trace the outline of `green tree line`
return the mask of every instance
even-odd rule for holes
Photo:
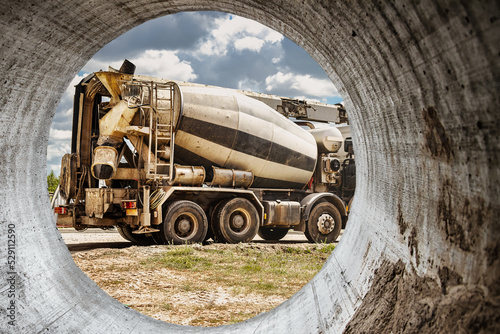
[[[55,176],[53,171],[51,170],[50,174],[47,177],[47,182],[49,194],[55,192],[60,180],[60,178]]]

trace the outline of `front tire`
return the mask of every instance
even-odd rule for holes
[[[260,221],[257,209],[255,207],[249,200],[242,198],[234,198],[223,202],[217,207],[212,224],[212,230],[217,240],[224,242],[233,244],[243,242],[243,243],[250,242],[256,235],[259,228]]]
[[[159,225],[159,237],[162,243],[180,245],[180,244],[197,243],[203,242],[207,233],[208,227],[208,222],[204,211],[199,205],[193,202],[185,200],[181,200],[170,203],[167,208],[163,223]]]
[[[305,235],[311,243],[331,243],[336,241],[340,233],[342,223],[342,219],[339,210],[332,204],[328,202],[321,202],[314,207],[309,215],[309,219],[306,224]]]
[[[258,233],[258,234],[262,239],[270,241],[277,241],[283,238],[287,235],[289,229],[287,228],[278,228],[260,227]]]

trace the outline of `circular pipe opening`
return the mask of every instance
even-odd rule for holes
[[[127,275],[125,275],[118,280],[123,283],[118,285],[114,281],[111,286],[107,282],[99,272],[102,270],[94,271],[95,264],[90,267],[85,265],[86,261],[85,256],[87,255],[79,253],[77,259],[76,258],[77,263],[81,263],[81,269],[89,275],[89,277],[94,278],[99,285],[112,296],[117,294],[117,290],[123,292],[124,290],[128,290],[129,292],[125,300],[123,293],[121,293],[121,297],[117,297],[118,300],[128,305],[132,303],[131,300],[135,299],[132,296],[134,292],[131,290],[133,290],[130,286],[131,281],[129,280],[132,278],[126,278]],[[109,179],[115,171],[116,167],[111,163],[116,161],[118,152],[111,146],[102,146],[98,146],[94,151],[94,162],[91,169],[93,176],[102,179]],[[112,57],[111,49],[117,47],[122,49],[126,48],[126,44],[122,44],[127,41],[133,39],[131,36],[137,36],[136,32],[131,31],[130,34],[126,34],[121,36],[111,44],[107,45],[96,54],[105,54],[108,59],[108,63],[112,67],[117,67],[115,64],[123,60],[122,59],[130,56],[131,55],[126,53],[124,54],[122,53],[117,56]],[[307,87],[302,84],[296,78],[295,81],[297,84],[302,86],[302,91],[297,88],[295,94],[299,93],[308,94],[315,94],[315,92],[312,92],[312,88],[314,85],[314,79],[320,85],[324,80],[320,76],[318,79],[318,74],[314,77],[308,75],[304,75],[296,74],[304,70],[300,68],[290,68],[289,70],[290,74],[303,79],[304,80],[309,80],[309,84]],[[239,231],[240,234],[247,231],[249,228],[248,224],[244,221],[246,220],[245,215],[241,215],[241,217],[232,215],[230,221],[230,227],[236,231]],[[136,71],[138,75],[143,75],[142,71],[148,71],[148,66],[141,61],[146,53],[145,54],[139,53],[139,46],[133,50],[136,54],[135,58],[130,58],[132,61],[127,60],[123,63],[128,66],[133,65],[135,71],[135,65],[132,64],[136,62],[142,64],[142,66],[138,67]],[[148,297],[145,295],[151,295],[151,293],[147,293],[143,296],[141,296],[141,301],[135,300],[130,307],[143,312],[146,314],[151,314],[153,310],[157,310],[159,308],[156,306],[152,304],[150,308],[144,307],[137,308],[136,305],[144,305],[144,303],[150,303]],[[180,219],[178,225],[176,229],[177,233],[184,234],[191,231],[183,231],[185,228],[186,220]],[[309,109],[313,109],[312,114],[316,111],[314,107],[315,100],[308,97],[298,97],[303,104],[307,102],[313,105]],[[158,20],[156,20],[150,24],[148,21],[147,25],[150,27],[146,28],[145,26],[139,27],[141,31],[150,31],[154,30],[154,26],[158,26]],[[242,36],[243,32],[240,32],[238,38],[233,37],[234,41],[229,41],[228,44],[235,45],[239,42],[237,41],[245,40],[245,37]],[[287,63],[290,64],[290,63],[297,64],[299,60],[293,60],[294,56],[290,54],[287,54],[288,60],[280,67],[284,67]],[[264,77],[271,78],[276,76],[276,73],[281,74],[280,70],[282,70],[278,68],[274,71],[270,71],[266,73]],[[285,99],[290,103],[295,96],[293,91],[288,93],[282,94]],[[321,153],[328,153],[332,149],[329,149],[330,142],[323,142],[322,150]],[[257,299],[255,302],[255,306],[249,304],[248,307],[244,307],[247,315],[251,312],[248,312],[250,307],[259,308],[261,312],[263,308],[258,306],[259,303]],[[325,123],[318,122],[317,121],[315,125],[314,122],[309,122],[313,128],[329,126],[332,126]],[[156,314],[155,318],[164,319],[176,319],[170,317],[172,316],[166,314],[160,315],[158,312],[154,311]],[[103,62],[98,59],[94,59],[94,58],[89,61],[85,67],[88,72],[90,64],[101,63]],[[295,283],[290,281],[291,282],[286,283],[293,287],[292,291],[287,295],[291,296],[294,291],[298,290]],[[266,91],[265,87],[261,87],[262,91],[255,91],[253,95],[258,95],[258,93],[264,92],[271,95],[274,91]],[[198,75],[199,66],[197,67],[191,61],[191,65],[193,69],[192,73]],[[60,114],[62,110],[65,110],[69,108],[68,102],[65,106],[58,106],[58,113]],[[324,131],[324,128],[322,134],[324,140],[339,140],[338,138],[326,139],[326,136],[330,133]],[[341,138],[341,144],[343,144],[342,134],[338,130],[334,130],[334,135]],[[277,284],[279,283],[271,278],[273,277],[268,277],[266,284]],[[271,30],[267,32],[261,32],[260,35],[276,35],[276,32]],[[69,239],[71,244],[74,238],[66,233],[62,233],[65,239]],[[287,43],[282,47],[290,50],[294,50],[294,48],[287,45],[291,42],[287,41],[283,41],[283,43]],[[171,18],[169,17],[170,21],[176,22],[181,19],[178,15]],[[154,276],[149,276],[148,280],[155,280],[159,278],[153,273],[148,274]],[[74,250],[81,248],[74,244],[70,245],[70,250]],[[237,69],[231,73],[231,77],[236,78],[238,74]],[[130,236],[125,235],[125,239],[129,240],[132,239],[134,240],[141,235],[136,235],[135,238],[130,238]],[[75,78],[75,80],[79,77],[84,77],[89,74],[82,74],[83,70],[79,72],[79,76]],[[325,92],[325,85],[324,83],[317,88]],[[346,131],[349,132],[349,128],[348,125],[344,125],[342,131]],[[311,65],[307,66],[307,59],[302,62],[304,63],[303,67],[311,68]],[[161,79],[173,79],[175,80],[180,78],[168,76]],[[207,82],[208,77],[200,77],[201,82]],[[335,89],[332,84],[332,89],[329,90],[332,95],[336,93]],[[241,24],[243,28],[251,23],[247,22],[243,22],[239,24]],[[107,261],[103,260],[95,263],[101,263],[102,266],[106,266],[106,262]],[[66,91],[67,95],[69,95],[72,88],[70,85]],[[328,97],[336,100],[340,98],[340,97],[334,95]],[[90,235],[85,237],[85,240],[91,241],[92,235]],[[281,298],[278,299],[274,297],[270,291],[270,298],[280,300],[285,300]],[[122,247],[123,242],[117,242],[116,247]],[[274,89],[283,92],[284,88],[274,87]],[[185,59],[179,57],[179,63],[184,63]],[[63,122],[63,120],[55,118],[55,122],[59,123]],[[323,250],[318,253],[319,257],[324,257],[324,254],[320,254],[325,251]],[[144,240],[139,238],[137,243],[142,244]],[[171,303],[170,308],[176,308],[175,303]],[[245,87],[228,87],[231,88],[241,88],[248,91]],[[277,306],[277,301],[275,301],[270,305]],[[210,57],[205,61],[213,63]],[[217,319],[218,323],[224,323],[223,320]],[[101,235],[97,235],[99,236],[94,236],[99,240],[101,239]],[[316,261],[310,265],[313,266],[317,266]],[[106,231],[103,235],[109,235],[109,231]],[[278,292],[274,295],[281,295],[283,292]],[[231,21],[235,20],[234,16],[231,15]],[[251,34],[252,29],[248,28],[246,29],[249,30],[249,34]],[[326,230],[321,233],[327,234],[332,231],[326,232]],[[262,29],[256,26],[253,30]],[[320,104],[319,108],[324,108],[326,107]],[[300,232],[296,232],[302,234],[303,239],[306,240],[304,235]],[[340,112],[337,119],[341,120]],[[195,318],[192,323],[196,323],[198,322]],[[256,62],[258,62],[257,57],[258,56],[254,56]],[[336,146],[335,152],[339,151],[338,147]],[[224,170],[234,173],[234,170]],[[116,256],[118,257],[120,251],[115,251],[117,252]],[[109,155],[112,153],[111,151],[115,152],[115,155]],[[332,115],[331,119],[335,119],[336,117]],[[159,51],[159,53],[168,52],[166,51]],[[116,240],[113,236],[110,240]],[[148,270],[143,268],[138,268],[141,270]],[[246,66],[253,66],[250,64],[246,64]],[[288,74],[285,74],[285,78],[289,76]],[[318,115],[321,117],[325,117],[325,115]],[[90,245],[89,243],[88,249],[91,250]],[[182,319],[183,324],[187,322]],[[193,14],[199,16],[200,14],[195,13]],[[176,181],[172,184],[176,184],[179,182]],[[91,232],[92,229],[90,229],[86,232]],[[332,247],[328,247],[329,250],[333,249]],[[121,271],[117,266],[116,270]],[[270,310],[270,307],[267,307],[266,310]],[[273,59],[273,63],[278,61]],[[333,226],[329,229],[333,231]],[[308,267],[305,271],[310,271]],[[221,15],[226,16],[225,14],[219,13]],[[322,94],[316,92],[317,96],[318,95]],[[121,276],[118,271],[116,274]],[[121,43],[119,42],[124,40],[125,42]],[[272,256],[272,253],[269,253],[269,256]],[[279,284],[280,286],[282,282],[280,280]],[[300,56],[305,57],[301,53]],[[108,83],[108,85],[112,85],[112,83]],[[325,96],[322,100],[326,100]],[[171,250],[166,250],[164,251],[168,252]],[[240,320],[243,316],[239,316]],[[111,244],[110,247],[115,247]],[[197,282],[193,282],[194,284],[199,283]],[[213,319],[214,323],[217,320]],[[145,35],[143,39],[147,38]],[[216,68],[217,66],[215,63],[214,65]],[[336,141],[335,143],[337,146],[338,144]],[[123,233],[122,229],[119,231]],[[174,321],[174,322],[178,322],[180,320]],[[169,23],[163,23],[165,25]],[[276,86],[276,83],[272,85]],[[319,191],[325,191],[324,189]],[[105,247],[104,245],[99,247]],[[108,254],[104,254],[105,257]],[[194,277],[197,275],[193,275],[193,279]],[[224,23],[221,24],[223,27]],[[96,228],[93,229],[95,232]],[[133,266],[132,262],[130,265]],[[252,298],[257,298],[255,297],[249,297]],[[145,73],[152,74],[147,72]],[[342,122],[345,124],[345,121]],[[262,267],[265,268],[265,265]],[[116,288],[111,287],[115,286]],[[281,45],[281,41],[279,44]],[[135,94],[137,95],[137,91]],[[90,255],[91,257],[94,255]]]

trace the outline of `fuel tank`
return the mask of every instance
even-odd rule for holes
[[[229,89],[200,86],[182,86],[183,102],[183,112],[176,131],[175,144],[175,161],[182,164],[203,166],[209,174],[213,166],[224,168],[251,171],[254,175],[253,188],[301,188],[308,183],[315,169],[317,156],[316,140],[312,135],[281,115],[266,104]],[[212,176],[206,175],[208,183]]]

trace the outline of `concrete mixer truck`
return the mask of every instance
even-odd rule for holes
[[[138,244],[177,244],[203,242],[209,238],[226,243],[250,242],[257,234],[267,240],[280,240],[291,229],[304,232],[309,241],[330,243],[336,240],[347,215],[345,200],[352,196],[349,189],[342,187],[343,169],[354,166],[351,149],[344,150],[348,156],[341,158],[340,149],[345,141],[340,130],[334,127],[317,128],[300,116],[300,101],[278,99],[272,96],[202,85],[134,75],[135,66],[126,60],[120,69],[96,72],[83,79],[75,89],[71,152],[62,158],[59,192],[66,204],[55,208],[59,221],[76,229],[116,227],[124,238]],[[294,117],[299,125],[284,116]]]

